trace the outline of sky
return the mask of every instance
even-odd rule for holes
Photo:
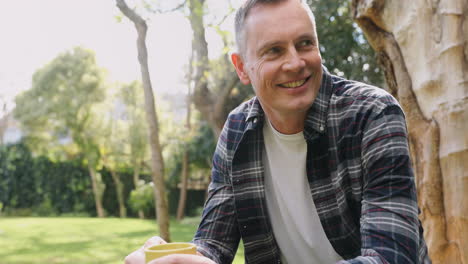
[[[76,46],[81,46],[95,51],[97,64],[107,70],[109,81],[129,82],[140,78],[139,64],[137,60],[136,39],[136,31],[132,23],[124,17],[119,23],[116,17],[121,15],[113,0],[2,0],[2,14],[0,18],[0,100],[6,100],[9,110],[14,106],[13,99],[19,93],[31,87],[31,80],[33,73],[53,59],[59,54]],[[183,84],[184,68],[188,61],[191,48],[191,34],[190,24],[181,12],[173,12],[165,14],[152,15],[148,23],[147,45],[149,53],[149,67],[152,81],[156,94],[175,93],[186,89]],[[210,57],[220,53],[222,43],[216,33],[212,30],[207,30],[206,35],[209,46]],[[226,12],[226,1],[208,0],[210,8],[222,14]],[[232,18],[228,18],[224,24],[227,29],[232,29]],[[234,0],[233,5],[240,1]],[[127,1],[130,6],[132,1]]]

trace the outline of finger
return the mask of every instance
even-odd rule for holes
[[[125,264],[141,264],[145,263],[145,256],[144,249],[152,246],[161,244],[165,244],[168,243],[161,238],[157,236],[153,236],[144,243],[144,245],[135,251],[129,254],[124,260]]]
[[[127,264],[141,264],[145,263],[145,255],[143,249],[141,248],[129,254],[125,259],[124,263]]]
[[[158,236],[153,236],[144,243],[143,247],[144,249],[155,245],[166,244],[167,242],[160,237]]]

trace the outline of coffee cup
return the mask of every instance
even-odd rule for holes
[[[146,263],[150,262],[150,261],[167,255],[176,254],[195,254],[197,253],[196,249],[196,245],[191,243],[177,242],[173,242],[175,243],[169,243],[156,245],[149,247],[145,249],[145,259]]]

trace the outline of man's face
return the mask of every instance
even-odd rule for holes
[[[322,75],[321,59],[316,34],[312,20],[305,8],[298,0],[291,0],[273,4],[265,4],[256,6],[250,10],[244,26],[244,47],[243,56],[233,54],[232,59],[242,83],[247,84],[251,83],[262,106],[270,120],[278,118],[283,119],[293,115],[299,115],[304,117],[307,111],[315,99],[320,87]]]

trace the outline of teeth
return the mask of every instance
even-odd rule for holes
[[[304,80],[291,82],[282,84],[281,86],[288,88],[293,88],[298,87],[302,85],[306,82],[305,78]]]

